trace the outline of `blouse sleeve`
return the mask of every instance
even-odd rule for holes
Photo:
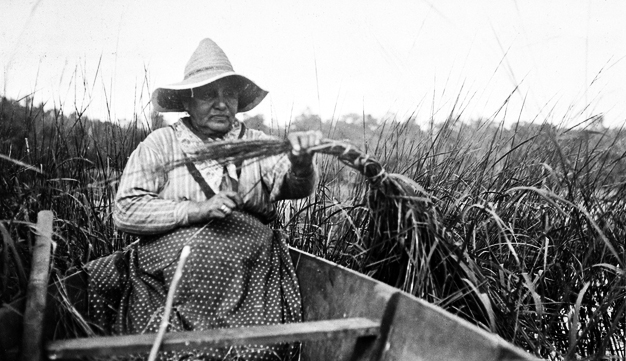
[[[188,223],[188,210],[189,202],[185,201],[182,202],[160,198],[159,194],[167,182],[167,174],[163,166],[165,162],[159,153],[142,143],[137,148],[131,155],[122,176],[116,197],[113,219],[118,229],[125,232],[140,235],[146,235],[162,233]]]
[[[275,198],[275,200],[290,199],[297,199],[306,197],[312,194],[316,185],[318,176],[315,164],[312,164],[311,170],[304,175],[298,176],[292,172],[290,167],[288,172],[284,175],[282,185],[281,185],[279,194]]]
[[[297,177],[291,170],[291,163],[286,155],[267,158],[261,162],[261,171],[264,183],[268,186],[270,193],[270,201],[274,202],[279,200],[303,198],[309,196],[313,191],[315,187],[317,179],[317,173],[316,166],[313,165],[311,172],[303,177]]]

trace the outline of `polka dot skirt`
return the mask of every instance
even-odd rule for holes
[[[136,247],[125,253],[119,252],[91,262],[86,267],[90,274],[89,285],[89,318],[107,334],[157,333],[164,309],[166,296],[183,246],[190,245],[191,251],[184,268],[184,272],[175,297],[168,332],[254,326],[298,322],[302,319],[301,300],[295,271],[285,242],[277,231],[273,232],[254,217],[245,213],[233,212],[230,216],[220,220],[212,220],[206,226],[181,228],[163,236],[143,238]],[[295,355],[296,344],[268,346],[253,345],[185,352],[162,353],[162,359],[175,360],[268,360],[289,359]]]

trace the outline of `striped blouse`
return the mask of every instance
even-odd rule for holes
[[[118,229],[125,232],[140,235],[158,234],[189,224],[188,212],[191,201],[203,201],[208,199],[183,163],[187,155],[196,154],[205,144],[216,140],[202,141],[180,120],[171,126],[159,129],[151,133],[135,150],[131,155],[122,176],[116,198],[113,218]],[[283,199],[304,197],[310,195],[315,185],[317,175],[315,171],[308,177],[296,177],[290,170],[291,164],[286,154],[259,159],[244,160],[240,173],[238,191],[244,202],[244,210],[257,215],[268,216],[274,209],[273,202]],[[219,193],[223,175],[224,167],[213,160],[194,161],[194,164],[213,191]],[[266,139],[270,137],[259,130],[246,129],[242,139]],[[225,135],[224,140],[237,139],[241,130],[241,126],[238,122],[230,132]],[[238,179],[235,165],[231,164],[226,167],[231,178]]]

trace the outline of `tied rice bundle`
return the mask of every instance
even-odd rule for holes
[[[432,293],[430,282],[416,283],[413,273],[424,269],[429,261],[424,259],[424,255],[431,255],[430,246],[435,242],[436,224],[431,200],[426,191],[413,180],[403,175],[387,173],[379,162],[349,143],[342,141],[325,139],[317,146],[308,149],[312,152],[327,154],[334,156],[340,161],[364,175],[369,185],[366,201],[370,216],[365,233],[362,238],[365,251],[364,267],[361,271],[377,279],[402,289],[413,294],[424,296]],[[291,146],[287,141],[272,139],[266,140],[233,140],[210,144],[200,153],[191,156],[193,160],[214,160],[223,164],[231,163],[240,164],[245,160],[272,156],[291,152]]]

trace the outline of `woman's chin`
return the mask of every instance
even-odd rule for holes
[[[212,124],[200,128],[201,132],[205,135],[211,137],[222,136],[229,132],[233,128],[230,122],[226,121],[222,122],[220,121],[218,122],[212,122]]]

